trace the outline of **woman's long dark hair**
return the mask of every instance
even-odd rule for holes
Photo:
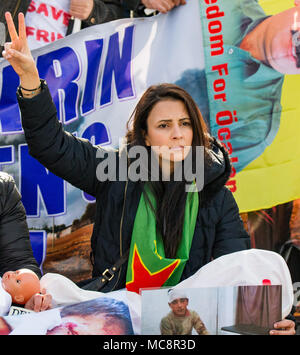
[[[131,146],[141,145],[146,147],[144,135],[147,133],[147,120],[149,115],[155,104],[163,100],[179,100],[184,103],[190,119],[193,133],[192,147],[202,146],[206,149],[209,145],[209,136],[207,132],[207,128],[200,111],[193,99],[185,90],[178,86],[173,84],[161,84],[151,86],[147,89],[139,101],[130,119],[127,124],[127,143]],[[186,182],[183,178],[182,181],[172,181],[168,182],[160,181],[149,181],[149,186],[154,195],[156,202],[156,207],[155,209],[146,195],[147,201],[155,214],[157,227],[161,235],[164,244],[165,254],[166,258],[175,258],[178,247],[182,237],[186,197]]]

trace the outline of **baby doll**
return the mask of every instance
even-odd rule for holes
[[[18,304],[23,305],[35,294],[40,292],[40,282],[38,276],[32,271],[28,269],[21,269],[14,271],[9,271],[4,274],[0,283],[2,288],[2,291],[0,286],[0,315],[8,311],[10,306],[11,306],[11,302]]]

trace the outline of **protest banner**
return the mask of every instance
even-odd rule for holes
[[[176,8],[166,15],[162,14],[148,18],[123,19],[88,28],[33,51],[41,78],[46,79],[57,108],[58,118],[66,131],[97,144],[117,148],[126,131],[126,124],[139,98],[149,85],[165,82],[178,84],[188,91],[196,101],[206,121],[212,135],[219,139],[229,151],[233,167],[227,186],[233,193],[242,213],[269,207],[299,198],[300,190],[298,186],[300,140],[296,137],[300,127],[298,116],[300,103],[297,87],[299,82],[297,55],[298,51],[297,12],[292,1],[221,0],[212,2],[207,0],[190,0],[187,5]],[[82,192],[55,176],[30,156],[23,132],[16,94],[20,80],[6,60],[0,58],[0,169],[13,175],[21,192],[28,219],[31,235],[47,241],[35,253],[47,272],[57,270],[56,266],[50,265],[50,254],[56,253],[55,246],[60,242],[60,250],[67,250],[58,257],[64,262],[59,266],[64,274],[73,279],[86,277],[90,272],[88,244],[93,224],[94,198]],[[271,44],[285,47],[279,37],[287,38],[289,51],[281,56],[286,59],[279,71],[270,64],[253,57],[241,44],[249,34],[254,35],[259,26],[279,14],[280,25],[272,38]],[[70,242],[75,240],[73,232],[77,235],[78,247],[74,249]],[[257,41],[268,39],[257,35]],[[293,73],[289,71],[292,66],[296,67]],[[48,267],[46,253],[49,258]]]

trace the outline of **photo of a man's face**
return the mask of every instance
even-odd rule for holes
[[[121,300],[107,297],[102,297],[90,300],[68,305],[37,313],[33,312],[21,315],[12,315],[0,317],[0,335],[32,334],[39,335],[133,335],[134,333],[130,312],[127,304]]]
[[[60,312],[62,321],[62,323],[56,327],[48,331],[46,335],[122,335],[133,334],[133,330],[129,310],[126,304],[120,301],[113,299],[101,297],[93,300],[67,306],[63,307]]]
[[[188,299],[186,298],[178,298],[169,303],[169,305],[173,313],[177,316],[183,316],[186,314],[188,303]]]
[[[90,315],[86,316],[82,315],[77,315],[71,316],[64,318],[61,325],[47,332],[47,335],[112,335],[121,335],[126,334],[126,325],[123,320],[121,320],[116,317],[111,317],[107,314],[103,313],[103,314]]]

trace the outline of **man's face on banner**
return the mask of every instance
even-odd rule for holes
[[[300,5],[296,6],[273,16],[269,19],[269,25],[265,34],[265,38],[264,42],[265,46],[265,53],[270,65],[276,70],[284,74],[300,74],[300,69],[297,65],[297,58],[296,51],[297,41],[300,46],[300,22]]]
[[[186,316],[188,303],[188,299],[186,298],[178,298],[169,303],[169,305],[175,316],[182,317]]]

